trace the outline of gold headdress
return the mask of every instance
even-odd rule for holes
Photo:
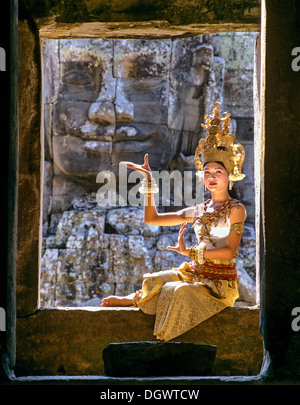
[[[242,167],[245,156],[245,152],[243,146],[240,144],[233,144],[235,137],[233,134],[229,133],[231,120],[230,119],[230,114],[224,111],[224,118],[221,118],[220,109],[220,102],[216,102],[216,105],[211,116],[205,116],[206,124],[202,124],[202,127],[206,128],[206,139],[202,138],[199,142],[195,152],[195,164],[200,176],[203,175],[203,164],[207,162],[215,162],[219,161],[223,163],[225,168],[229,172],[230,188],[231,189],[235,181],[242,180],[245,176],[242,172]],[[202,162],[201,162],[198,155],[202,155]]]

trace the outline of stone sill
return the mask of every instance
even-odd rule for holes
[[[127,385],[165,385],[169,386],[186,384],[191,385],[210,385],[231,384],[252,385],[267,384],[268,382],[273,385],[275,382],[267,381],[262,376],[258,375],[259,376],[240,376],[224,377],[220,376],[202,377],[155,377],[127,378],[99,376],[41,376],[36,376],[18,377],[14,379],[6,385],[88,385],[89,387],[92,385],[100,386]]]
[[[16,338],[16,364],[15,373],[17,377],[33,376],[59,376],[67,378],[71,376],[105,376],[102,355],[103,348],[110,343],[115,342],[144,341],[154,341],[153,330],[155,317],[143,313],[138,308],[114,308],[82,307],[80,308],[47,308],[41,309],[31,316],[17,319]],[[201,344],[214,344],[218,347],[213,376],[257,376],[260,372],[263,355],[263,342],[259,329],[259,307],[235,307],[226,309],[173,341],[189,342]],[[107,381],[111,379],[107,377],[103,380]]]

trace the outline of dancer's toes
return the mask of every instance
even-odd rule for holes
[[[132,300],[131,298],[115,296],[110,296],[103,299],[101,305],[103,307],[110,307],[127,306],[131,306],[132,304]]]

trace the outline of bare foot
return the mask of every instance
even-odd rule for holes
[[[103,307],[129,307],[133,305],[133,298],[134,294],[126,296],[123,297],[115,296],[110,296],[103,299],[101,305]]]

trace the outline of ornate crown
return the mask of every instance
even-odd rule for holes
[[[206,129],[206,139],[202,138],[199,142],[195,152],[195,164],[198,171],[198,176],[203,177],[203,164],[209,162],[222,162],[229,173],[230,187],[231,189],[234,182],[241,180],[246,176],[242,172],[242,167],[245,156],[245,152],[243,146],[240,144],[233,144],[235,137],[233,134],[229,133],[231,120],[230,119],[230,114],[224,111],[224,116],[222,119],[220,112],[220,102],[216,102],[213,113],[210,117],[206,115],[204,116],[206,123],[201,125]],[[202,155],[202,162],[201,162],[198,155]]]

